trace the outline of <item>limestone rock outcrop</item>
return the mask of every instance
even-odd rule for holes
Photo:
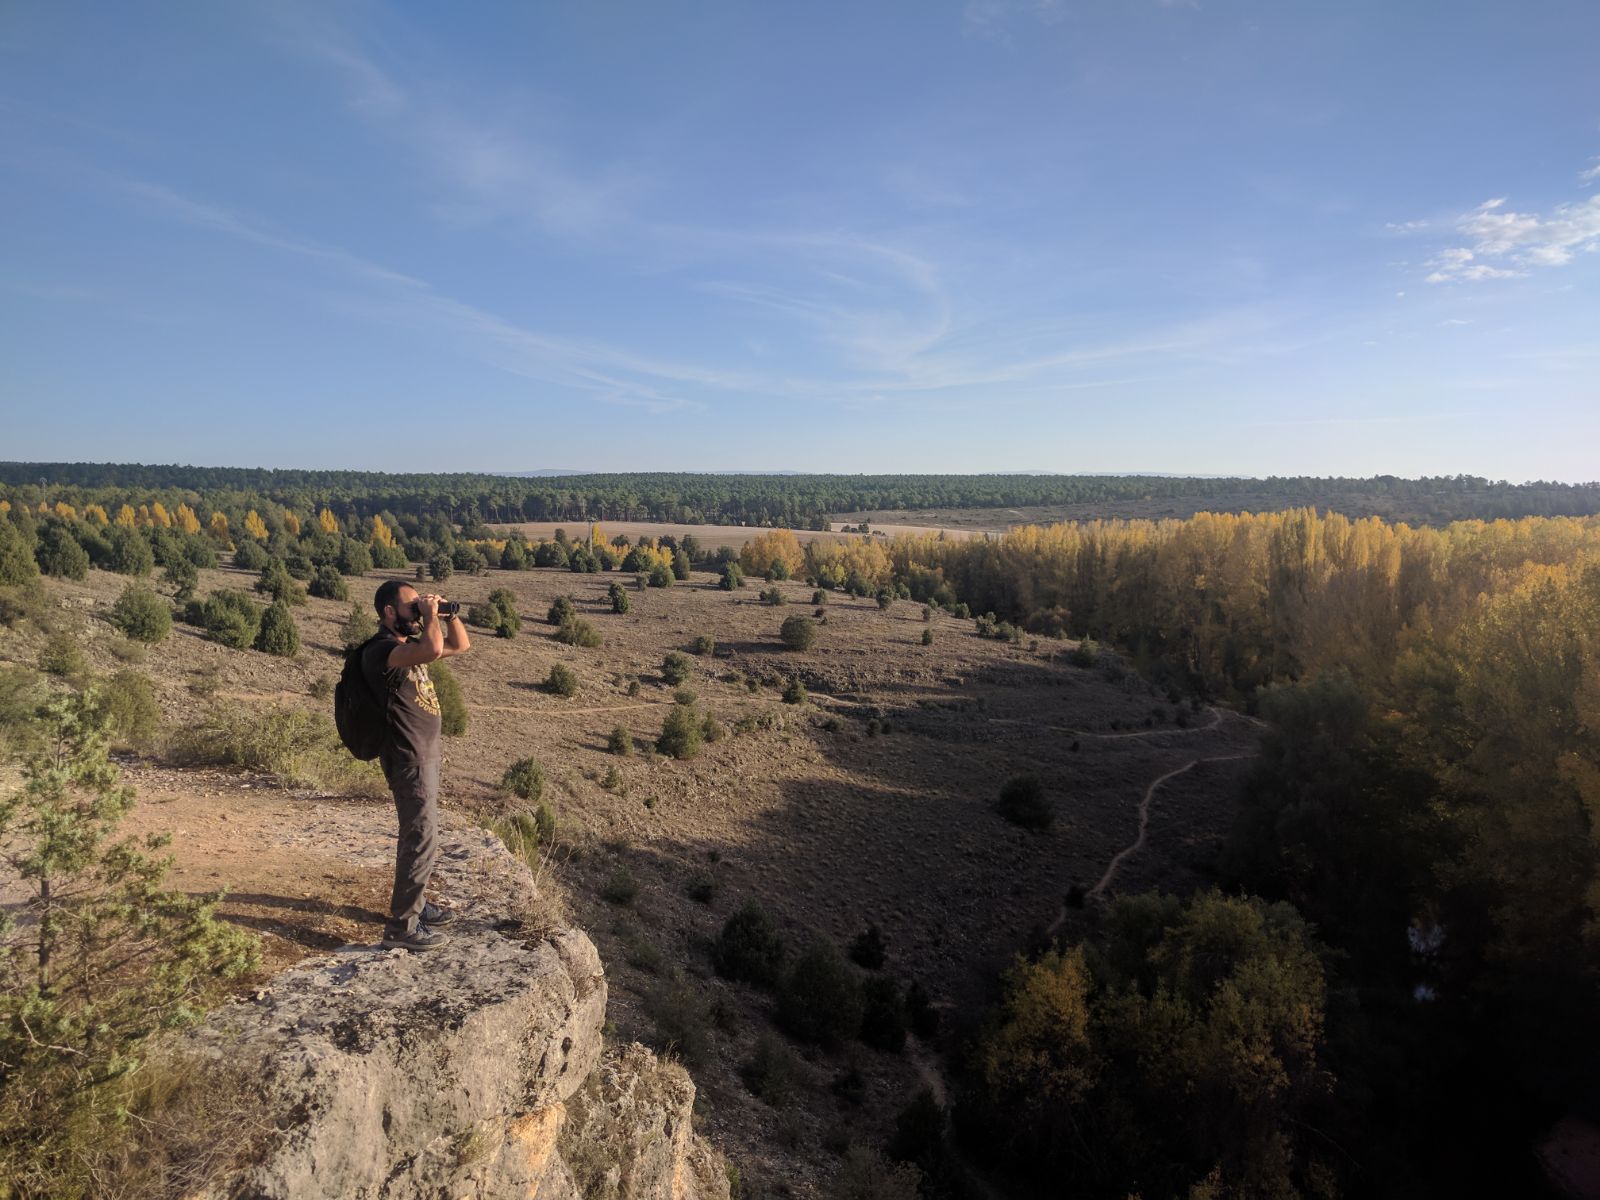
[[[283,973],[253,997],[224,1006],[182,1037],[182,1051],[246,1081],[272,1131],[252,1159],[202,1195],[260,1200],[521,1200],[611,1196],[633,1200],[726,1200],[729,1189],[722,1158],[691,1131],[694,1085],[682,1068],[660,1063],[641,1045],[607,1053],[602,1039],[607,992],[604,970],[591,940],[575,928],[532,935],[515,920],[533,885],[527,869],[479,829],[446,828],[447,860],[456,863],[455,893],[470,896],[448,946],[421,954],[354,946]]]

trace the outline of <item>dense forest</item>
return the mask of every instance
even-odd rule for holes
[[[1230,1108],[1193,1118],[1202,1128],[1160,1120],[1177,1066],[1164,1064],[1166,1086],[1143,1082],[1156,1066],[1079,1080],[1077,1107],[1051,1102],[1026,1070],[1008,1092],[986,1079],[972,1118],[991,1144],[1055,1148],[1042,1160],[1113,1190],[1151,1143],[1110,1151],[1101,1105],[1117,1105],[1119,1130],[1135,1120],[1170,1159],[1166,1184],[1200,1181],[1228,1147],[1226,1178],[1271,1177],[1256,1194],[1317,1194],[1319,1177],[1343,1178],[1348,1191],[1397,1194],[1528,1194],[1536,1133],[1570,1110],[1595,1116],[1600,1069],[1600,721],[1600,518],[1468,522],[1427,530],[1300,510],[1254,517],[1202,515],[1188,521],[1096,523],[1021,530],[991,541],[894,540],[887,569],[916,595],[963,602],[1024,626],[1115,643],[1171,690],[1231,698],[1268,719],[1262,758],[1250,781],[1217,878],[1229,892],[1293,906],[1290,918],[1233,911],[1225,940],[1254,954],[1273,937],[1286,945],[1228,1029],[1256,1028],[1236,1049],[1270,1056],[1279,1084],[1256,1083],[1255,1109],[1230,1089]],[[1012,986],[1035,1001],[1077,988],[1085,1028],[1103,1027],[1101,1048],[1086,1034],[1079,1065],[1154,1052],[1146,1037],[1194,987],[1164,939],[1186,937],[1188,914],[1120,906],[1086,964],[1062,960]],[[1303,919],[1321,943],[1327,991],[1308,983]],[[1131,939],[1149,946],[1147,976],[1118,963],[1117,945]],[[1315,1039],[1289,1016],[1314,1000],[1323,1029]],[[1192,1087],[1216,1086],[1186,1060]]]
[[[1600,1116],[1600,691],[1600,517],[1535,517],[1418,527],[1297,508],[1259,515],[1200,514],[1188,520],[1092,522],[1021,528],[992,539],[864,536],[805,545],[781,528],[752,536],[736,566],[745,573],[913,598],[963,618],[983,637],[1064,636],[1113,648],[1174,699],[1222,700],[1265,719],[1262,747],[1208,895],[1119,899],[1083,944],[1040,948],[1001,981],[993,1011],[970,1020],[954,1113],[969,1153],[1084,1195],[1213,1196],[1530,1194],[1538,1188],[1532,1145],[1564,1113]],[[439,579],[453,571],[533,568],[686,572],[693,542],[630,547],[581,524],[576,538],[536,544],[491,535],[466,492],[407,498],[394,490],[296,506],[255,493],[136,489],[133,483],[8,487],[0,508],[0,622],[36,573],[82,577],[91,564],[138,577],[161,565],[178,587],[230,549],[236,563],[301,579],[423,564]],[[930,1195],[962,1192],[932,1120],[901,1148],[925,1169]]]
[[[159,500],[170,510],[183,501],[235,508],[278,506],[304,510],[328,507],[338,515],[440,515],[452,522],[631,520],[825,529],[829,514],[882,510],[993,509],[1102,505],[1110,517],[1130,503],[1156,500],[1198,509],[1263,511],[1305,506],[1417,522],[1600,514],[1600,484],[1510,483],[1468,476],[1413,479],[1292,477],[1259,479],[1088,475],[805,475],[625,473],[526,478],[483,474],[407,474],[112,464],[0,462],[0,482],[12,500],[116,507]]]

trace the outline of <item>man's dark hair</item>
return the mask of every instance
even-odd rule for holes
[[[392,605],[398,610],[397,598],[401,590],[410,585],[404,581],[391,579],[384,582],[377,588],[374,599],[374,604],[377,613],[381,619],[385,607]]]

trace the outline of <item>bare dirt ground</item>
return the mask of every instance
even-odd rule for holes
[[[1068,941],[1084,934],[1094,908],[1064,907],[1067,890],[1189,889],[1205,881],[1259,732],[1241,717],[1175,705],[1113,661],[1085,670],[1066,664],[1067,642],[1003,643],[977,639],[971,625],[902,601],[881,613],[874,602],[830,594],[814,649],[790,653],[776,637],[785,616],[812,612],[810,586],[786,581],[782,608],[758,603],[759,585],[728,594],[703,572],[669,589],[634,590],[632,577],[536,570],[449,579],[440,590],[469,604],[509,586],[526,624],[513,641],[475,631],[472,653],[453,662],[472,719],[467,735],[447,742],[443,805],[465,817],[489,817],[512,805],[497,783],[513,760],[534,755],[547,772],[546,799],[582,855],[558,868],[580,924],[597,940],[613,983],[611,1014],[618,1036],[657,1043],[658,996],[672,979],[706,1025],[705,1051],[690,1059],[704,1130],[756,1180],[813,1195],[842,1140],[878,1141],[920,1085],[935,1047],[896,1057],[863,1048],[797,1052],[806,1089],[798,1105],[773,1110],[746,1093],[737,1070],[772,1019],[770,996],[716,979],[706,950],[725,919],[747,899],[759,899],[797,947],[814,936],[845,946],[870,923],[883,930],[891,975],[920,983],[949,1011],[972,1010],[1016,952],[1051,929]],[[225,913],[265,934],[274,965],[377,935],[389,888],[390,841],[331,837],[331,820],[351,806],[386,815],[386,802],[292,795],[248,776],[133,763],[126,770],[143,798],[134,823],[172,831],[180,887],[233,890]],[[222,648],[182,625],[134,666],[156,679],[167,720],[177,726],[227,698],[332,708],[310,692],[337,674],[339,631],[350,604],[312,599],[296,611],[304,648],[296,661]],[[696,657],[689,689],[729,733],[689,761],[606,753],[607,734],[620,724],[642,748],[653,742],[676,691],[660,679],[661,658],[706,634],[717,640],[715,655]],[[94,571],[84,583],[51,581],[99,672],[118,669],[120,641],[101,618],[126,581]],[[1010,826],[992,810],[1001,783],[1023,771],[1038,774],[1057,808],[1055,827],[1039,835]],[[606,638],[597,650],[559,645],[543,614],[563,594]],[[836,1102],[827,1085],[854,1066],[866,1084],[859,1108]],[[564,700],[540,687],[555,662],[578,673],[579,693]],[[632,902],[609,903],[601,893],[620,869],[638,882]],[[0,657],[31,663],[40,638],[7,635]],[[254,576],[226,569],[203,573],[201,589],[249,585]],[[628,587],[632,611],[613,615],[604,590],[616,580]],[[805,681],[811,703],[784,705],[779,692],[791,676]],[[688,881],[708,872],[717,889],[709,904],[688,897]],[[364,600],[382,575],[350,583]],[[196,695],[196,680],[214,680],[214,696]]]

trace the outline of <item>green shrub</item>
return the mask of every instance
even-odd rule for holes
[[[39,653],[38,666],[41,671],[56,676],[70,678],[82,675],[87,670],[87,662],[76,635],[63,632],[50,636]]]
[[[556,821],[548,805],[540,803],[534,811],[522,810],[513,811],[490,825],[491,829],[515,856],[536,869],[540,866],[539,847],[553,845],[556,834]]]
[[[716,648],[715,639],[708,635],[699,635],[691,645],[691,652],[700,656],[714,655]]]
[[[591,623],[581,618],[574,617],[566,620],[559,626],[555,638],[558,642],[582,648],[595,648],[603,645],[603,638]]]
[[[50,525],[41,533],[35,553],[38,569],[49,576],[79,580],[86,578],[90,565],[89,554],[67,529],[58,525]]]
[[[578,680],[575,672],[564,664],[557,663],[552,666],[545,682],[546,689],[553,694],[564,697],[570,697],[576,694],[578,687]]]
[[[607,879],[601,890],[601,897],[608,902],[621,906],[631,905],[638,895],[639,887],[637,880],[626,866],[618,866]]]
[[[164,578],[166,584],[174,589],[174,600],[180,603],[184,602],[192,597],[199,581],[198,569],[186,559],[180,558],[166,567]]]
[[[150,575],[154,568],[154,556],[149,542],[136,531],[124,528],[115,528],[110,535],[110,555],[106,566],[115,573],[141,577]]]
[[[1050,829],[1054,818],[1053,808],[1045,796],[1041,781],[1034,775],[1020,775],[1007,780],[1000,791],[996,809],[1007,821],[1026,829],[1041,832]]]
[[[437,660],[428,664],[427,669],[441,707],[441,731],[443,736],[452,737],[462,736],[467,732],[469,719],[460,686],[453,673],[444,662]]]
[[[512,638],[521,629],[521,619],[518,613],[515,595],[507,588],[496,588],[488,595],[488,606],[494,617],[487,624],[495,630],[497,636],[504,638]]]
[[[1082,668],[1089,668],[1094,666],[1099,658],[1099,648],[1096,642],[1091,638],[1085,637],[1079,641],[1067,655],[1067,660],[1071,665]]]
[[[529,558],[526,544],[517,538],[512,538],[507,540],[502,550],[499,566],[503,570],[525,570],[529,563]]]
[[[790,569],[786,561],[780,557],[773,559],[766,574],[766,578],[769,582],[786,580],[791,577]]]
[[[376,634],[378,626],[375,612],[371,606],[352,602],[350,613],[341,629],[341,643],[346,650],[360,645]]]
[[[376,763],[356,761],[344,747],[329,715],[297,708],[212,702],[206,706],[199,720],[182,726],[168,737],[166,758],[179,765],[235,765],[268,774],[282,785],[339,794],[387,796],[387,789]]]
[[[251,538],[245,538],[237,546],[233,554],[232,563],[235,568],[248,571],[260,571],[270,563],[272,557],[261,543]]]
[[[364,575],[373,568],[373,558],[367,544],[346,536],[341,540],[336,565],[337,569],[342,575],[356,577]],[[344,597],[332,597],[339,600]]]
[[[527,757],[517,761],[508,768],[502,777],[501,786],[514,794],[531,803],[537,803],[542,796],[544,785],[544,774],[541,766],[535,758]]]
[[[630,756],[633,752],[633,741],[628,730],[619,725],[614,727],[608,739],[608,749],[610,753],[621,756]]]
[[[806,703],[808,699],[808,693],[802,681],[797,677],[792,677],[788,682],[782,694],[783,703],[797,705]]]
[[[802,651],[810,649],[816,641],[816,623],[812,618],[798,614],[785,619],[780,628],[780,638],[786,648],[795,651]]]
[[[828,597],[827,592],[820,588],[813,591],[811,599],[812,606],[825,606],[828,602]]]
[[[852,943],[849,952],[850,959],[858,965],[870,971],[881,970],[886,960],[886,949],[881,930],[875,925],[869,925]]]
[[[926,629],[922,632],[921,639],[921,644],[925,646],[933,645],[934,639],[931,629]]]
[[[658,562],[651,567],[648,576],[648,585],[653,588],[672,587],[675,577],[671,568],[664,564]]]
[[[689,578],[692,564],[688,555],[681,547],[674,551],[673,555],[672,566],[673,575],[676,580],[683,581]]]
[[[702,726],[692,707],[681,704],[675,704],[664,720],[662,732],[656,743],[656,750],[681,761],[694,757],[700,750],[703,738]]]
[[[608,589],[608,597],[614,614],[626,614],[630,609],[630,599],[625,591],[619,583],[612,583]]]
[[[705,743],[710,744],[718,742],[726,736],[726,730],[716,719],[713,715],[707,714],[703,719],[701,725],[701,734]]]
[[[448,580],[454,572],[454,564],[451,554],[440,552],[430,557],[427,564],[430,576],[435,581],[441,581]]]
[[[112,607],[111,618],[113,623],[126,637],[149,644],[159,643],[168,636],[171,626],[171,613],[167,604],[146,587],[130,583]]]
[[[93,1169],[127,1144],[130,1077],[147,1056],[147,1040],[156,1030],[190,1024],[220,993],[222,984],[259,966],[259,945],[253,936],[214,917],[218,896],[194,896],[163,888],[168,862],[144,853],[145,845],[116,835],[133,797],[106,756],[103,723],[88,696],[53,700],[40,717],[40,747],[25,766],[22,785],[0,797],[0,837],[15,862],[26,863],[7,906],[24,927],[29,952],[0,955],[0,1178],[9,1197],[72,1197],[103,1193],[108,1180]]]
[[[906,1162],[893,1162],[877,1150],[856,1146],[848,1149],[829,1193],[830,1200],[918,1200],[923,1195],[921,1171],[914,1165]]]
[[[680,685],[690,678],[693,669],[691,660],[684,654],[675,651],[669,653],[664,657],[661,669],[662,678],[668,685]]]
[[[256,650],[280,657],[295,657],[300,651],[300,638],[296,624],[287,604],[280,601],[269,606],[263,614],[254,646]]]
[[[24,585],[36,579],[39,573],[39,568],[35,553],[36,543],[32,534],[26,535],[4,515],[0,513],[0,587]]]
[[[786,1031],[800,1040],[832,1046],[853,1039],[861,1029],[863,1010],[861,988],[850,966],[830,942],[818,941],[810,944],[796,959],[785,973],[779,986],[777,1009],[779,1022]]]
[[[751,1094],[775,1109],[784,1107],[796,1099],[800,1073],[800,1068],[791,1050],[778,1038],[769,1033],[762,1033],[757,1039],[750,1058],[740,1066],[740,1077]]]
[[[713,947],[713,964],[718,974],[726,978],[770,988],[779,981],[784,954],[783,939],[763,909],[754,901],[749,901],[726,920]]]
[[[762,605],[775,606],[785,605],[786,600],[781,590],[775,586],[761,591],[759,598]]]
[[[645,1007],[653,1021],[656,1041],[662,1051],[679,1055],[687,1063],[697,1066],[705,1064],[710,1048],[709,1022],[706,1007],[692,985],[680,975],[676,975],[651,990],[646,996]]]
[[[676,688],[673,695],[674,703],[681,705],[692,705],[697,701],[698,695],[693,689],[687,686]]]
[[[42,727],[36,719],[36,710],[46,695],[42,680],[35,671],[23,665],[0,663],[0,761],[10,755],[30,752],[42,736]]]
[[[711,903],[719,890],[720,885],[714,873],[709,870],[702,869],[693,874],[686,883],[685,891],[687,896],[698,903],[707,904]]]
[[[270,595],[274,603],[295,604],[303,604],[305,600],[305,592],[290,574],[282,560],[274,560],[263,568],[255,585],[255,590],[259,593]]]
[[[349,600],[349,590],[344,578],[338,569],[332,566],[323,566],[318,568],[308,585],[309,594],[315,597],[339,601]]]
[[[908,1029],[909,1018],[898,983],[892,977],[877,975],[868,978],[861,986],[863,1008],[859,1033],[861,1040],[875,1049],[897,1054],[903,1050]]]
[[[723,567],[718,586],[721,590],[730,591],[745,587],[743,572],[737,562],[729,562]]]
[[[96,715],[104,727],[114,747],[147,753],[157,745],[160,732],[161,714],[153,682],[139,671],[122,670],[97,684],[89,693]]]
[[[191,607],[191,614],[212,639],[224,645],[237,649],[249,648],[254,642],[260,626],[263,610],[244,592],[234,589],[219,589],[199,604]]]

